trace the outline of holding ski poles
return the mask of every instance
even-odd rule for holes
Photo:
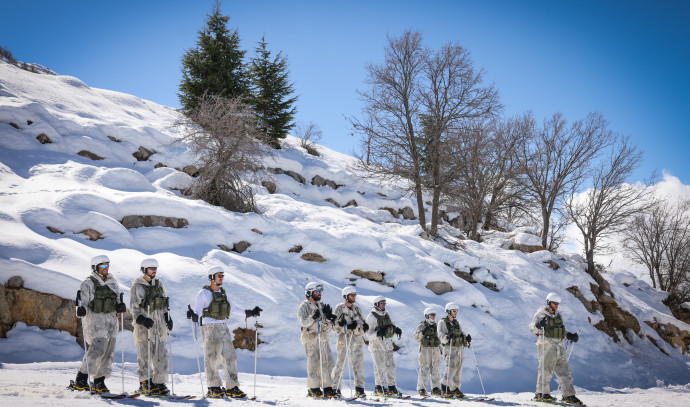
[[[130,309],[135,322],[133,335],[137,350],[139,386],[138,393],[154,395],[168,395],[170,392],[166,385],[168,374],[169,361],[166,346],[167,334],[173,327],[173,322],[168,310],[168,300],[163,282],[157,277],[158,262],[154,259],[150,258],[143,260],[140,264],[140,270],[142,274],[133,281],[130,296]]]
[[[437,324],[437,332],[442,344],[446,345],[446,351],[447,357],[445,377],[441,380],[443,395],[450,398],[461,398],[465,396],[461,391],[461,382],[462,368],[464,360],[464,352],[463,347],[469,347],[471,340],[471,336],[464,334],[457,318],[459,307],[456,303],[449,303],[445,305],[446,316]]]
[[[579,338],[577,333],[566,332],[562,317],[558,310],[561,299],[557,293],[549,293],[546,298],[546,307],[540,307],[535,314],[529,328],[538,338],[537,342],[539,361],[538,375],[535,401],[551,401],[555,400],[550,394],[550,385],[551,377],[555,373],[558,381],[563,390],[563,402],[579,405],[583,403],[575,396],[575,390],[566,353],[566,349],[563,343],[565,339],[576,343]]]
[[[118,283],[113,276],[109,274],[110,259],[104,255],[99,255],[91,259],[91,275],[81,283],[77,298],[77,316],[82,318],[82,326],[84,338],[85,354],[75,380],[71,382],[69,388],[76,390],[88,390],[95,393],[110,393],[103,380],[111,374],[116,347],[116,340],[118,332],[118,313],[123,313],[127,310],[125,304],[117,301],[120,292]],[[89,384],[89,377],[93,378],[93,385]]]
[[[374,307],[367,317],[365,321],[369,327],[369,344],[368,346],[374,362],[375,372],[375,394],[389,396],[400,397],[401,395],[396,386],[396,366],[394,358],[393,343],[392,337],[395,335],[402,336],[402,331],[399,327],[395,326],[389,314],[386,310],[386,298],[382,296],[377,296],[374,300]],[[384,389],[384,381],[387,382],[388,387]]]
[[[305,287],[305,294],[306,298],[300,305],[297,311],[297,317],[301,327],[301,341],[305,349],[307,361],[307,377],[308,396],[316,398],[326,397],[331,398],[337,397],[337,393],[333,388],[331,373],[334,365],[329,342],[329,334],[333,327],[333,323],[336,318],[328,304],[322,305],[320,301],[323,288],[321,284],[310,282]]]
[[[414,334],[414,339],[420,344],[419,349],[419,361],[420,367],[417,384],[417,390],[420,395],[428,395],[430,391],[434,395],[441,395],[440,383],[442,355],[440,347],[441,343],[437,332],[436,313],[434,308],[429,307],[424,310],[424,320],[417,327]],[[431,389],[427,389],[427,383],[431,379]]]
[[[341,397],[342,382],[347,364],[348,358],[354,372],[355,386],[355,397],[365,397],[364,389],[363,356],[363,344],[364,346],[363,334],[368,330],[369,326],[364,320],[360,307],[355,304],[357,294],[354,286],[346,286],[341,292],[345,301],[338,304],[335,308],[334,314],[337,322],[334,328],[337,335],[336,350],[337,348],[337,361],[332,373],[332,377],[337,394]]]
[[[244,310],[228,299],[226,292],[222,286],[224,278],[224,270],[220,267],[212,267],[208,272],[209,285],[203,287],[197,295],[196,304],[192,313],[188,313],[188,318],[200,320],[204,350],[204,362],[208,388],[207,397],[214,398],[230,397],[235,398],[245,398],[247,394],[239,388],[237,366],[237,358],[232,341],[232,334],[227,324],[230,313],[246,317],[259,316],[262,309],[257,306],[250,310]],[[223,389],[219,373],[221,365],[223,366],[226,385]]]

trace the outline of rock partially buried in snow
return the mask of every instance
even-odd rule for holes
[[[316,253],[306,253],[301,256],[302,260],[308,261],[321,263],[326,262],[326,259],[322,256]]]
[[[98,160],[102,160],[105,158],[86,150],[82,150],[77,153],[77,155],[87,158],[88,158],[95,161]]]
[[[139,150],[132,154],[138,161],[147,161],[151,155],[153,155],[155,152],[148,149],[140,145]]]
[[[431,282],[427,283],[426,288],[430,290],[436,294],[437,295],[441,295],[445,293],[450,292],[452,291],[452,287],[449,283],[440,281],[438,282]]]
[[[356,269],[358,270],[352,270],[351,274],[353,274],[362,278],[364,278],[368,280],[380,283],[382,283],[384,278],[384,273],[375,271],[364,271]]]
[[[93,229],[88,228],[90,229],[86,229],[79,232],[81,234],[85,234],[91,241],[95,241],[99,240],[103,238],[101,233]]]
[[[527,253],[532,253],[538,251],[546,250],[544,247],[540,246],[530,246],[522,244],[516,243],[514,243],[510,245],[509,249],[512,250],[516,250]]]
[[[152,215],[127,215],[120,222],[125,228],[130,229],[144,227],[154,227],[158,226],[160,227],[183,228],[189,225],[187,220],[183,218],[167,217]]]
[[[262,186],[264,186],[270,194],[274,194],[275,193],[277,189],[276,184],[270,181],[263,181],[262,184]]]

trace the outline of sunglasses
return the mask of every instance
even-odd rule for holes
[[[214,277],[219,278],[224,278],[224,275],[222,274],[216,274],[216,276]]]
[[[102,264],[98,265],[98,267],[102,269],[109,268],[109,264]]]
[[[157,267],[149,267],[146,269],[148,269],[152,270],[157,271]]]

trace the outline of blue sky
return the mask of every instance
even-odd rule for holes
[[[475,65],[487,69],[486,79],[498,88],[507,116],[531,110],[539,120],[560,111],[571,121],[582,118],[592,111],[602,112],[615,132],[626,135],[645,152],[645,166],[634,174],[634,179],[645,179],[654,169],[667,171],[690,185],[690,133],[686,123],[690,110],[690,1],[588,1],[405,1],[225,1],[221,4],[223,12],[231,17],[229,28],[238,30],[248,57],[264,34],[270,50],[286,54],[299,99],[297,121],[317,123],[325,133],[321,143],[343,153],[352,153],[358,143],[342,117],[359,114],[360,104],[355,90],[365,90],[365,64],[381,62],[387,35],[397,36],[409,28],[422,32],[426,45],[435,48],[453,40],[471,51]],[[193,47],[214,0],[160,1],[21,1],[3,1],[0,43],[20,60],[42,64],[61,74],[76,76],[88,85],[132,94],[168,106],[179,107],[180,59],[186,49]]]

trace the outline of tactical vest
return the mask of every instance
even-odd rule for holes
[[[372,314],[376,317],[377,321],[377,325],[378,329],[384,328],[386,329],[384,337],[389,338],[393,337],[395,331],[390,317],[387,313],[382,316],[372,310]]]
[[[95,313],[112,313],[116,311],[117,299],[117,294],[106,285],[101,285],[94,276],[89,276],[93,283],[95,291],[93,300],[88,305],[90,310]]]
[[[213,298],[211,302],[207,307],[203,309],[202,317],[207,318],[212,318],[218,320],[223,320],[228,318],[230,314],[231,308],[230,304],[225,293],[224,289],[221,286],[219,291],[215,292],[212,290],[210,286],[204,286],[203,288],[211,291]]]
[[[560,313],[557,313],[555,317],[551,318],[550,316],[546,318],[547,323],[544,329],[544,335],[548,338],[555,338],[561,340],[566,337],[566,333],[563,321]]]
[[[452,334],[455,336],[452,341],[451,346],[454,347],[459,347],[466,346],[466,341],[457,319],[454,319],[452,323],[449,321],[448,316],[442,319],[445,322],[448,334]]]
[[[424,321],[425,327],[422,332],[423,336],[421,343],[422,346],[427,347],[438,347],[440,344],[440,340],[437,333],[436,324],[432,323],[430,324]]]
[[[140,304],[139,307],[143,309],[147,309],[148,304],[148,310],[152,311],[161,310],[167,308],[167,300],[164,295],[164,291],[158,279],[155,279],[155,285],[147,284],[142,285],[145,291],[145,295]]]

